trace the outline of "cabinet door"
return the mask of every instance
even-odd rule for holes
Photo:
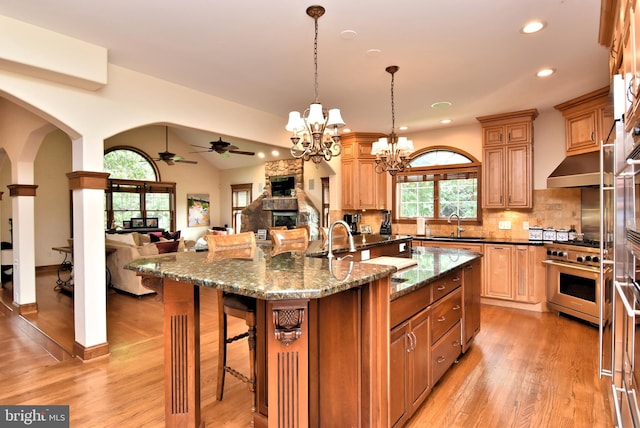
[[[529,258],[528,246],[515,246],[514,249],[513,277],[514,291],[514,299],[517,301],[522,301],[526,302],[529,301],[529,279],[531,276]]]
[[[532,143],[532,129],[531,122],[526,121],[524,122],[513,123],[506,125],[507,143],[512,144],[528,143]]]
[[[596,138],[597,124],[597,113],[595,109],[589,109],[576,112],[576,113],[566,117],[566,129],[567,135],[566,148],[567,154],[575,154],[597,149],[598,147]]]
[[[429,330],[430,326],[429,309],[425,309],[411,320],[411,332],[414,341],[413,348],[410,357],[412,370],[411,383],[411,399],[412,413],[419,407],[430,390],[430,371],[431,364],[430,360],[431,348]]]
[[[391,425],[395,426],[408,418],[408,396],[409,366],[408,362],[410,349],[408,337],[409,327],[408,321],[391,330],[390,357],[389,365],[390,371],[390,382],[389,409]]]
[[[512,264],[511,247],[506,245],[492,245],[486,244],[484,256],[485,262],[485,288],[483,294],[486,297],[506,299],[513,300],[512,285],[512,277],[511,268]]]
[[[463,316],[462,320],[463,324],[463,352],[465,352],[473,339],[480,331],[480,324],[481,320],[480,311],[481,280],[482,276],[480,259],[463,268]]]
[[[504,134],[506,128],[502,125],[497,125],[493,126],[489,126],[483,127],[483,146],[496,145],[501,145],[505,143]]]
[[[354,172],[354,159],[342,159],[341,166],[342,164],[342,174],[343,178],[342,189],[342,209],[355,209],[353,197],[354,197],[354,186],[358,183],[353,183],[357,178]]]
[[[531,154],[532,146],[529,144],[524,144],[511,147],[507,147],[507,170],[506,174],[507,188],[507,196],[506,207],[511,208],[532,208],[532,169]]]
[[[353,180],[358,182],[356,194],[359,193],[359,200],[354,201],[356,205],[355,209],[384,209],[386,201],[386,174],[379,174],[375,172],[375,162],[372,158],[371,160],[358,160],[358,176]]]
[[[484,149],[483,168],[483,208],[503,208],[505,203],[504,194],[504,184],[505,152],[503,147],[493,148]]]

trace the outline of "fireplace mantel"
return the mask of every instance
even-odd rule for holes
[[[278,198],[266,198],[262,200],[262,210],[269,211],[298,211],[298,201],[296,197],[289,198],[285,197],[280,197]]]

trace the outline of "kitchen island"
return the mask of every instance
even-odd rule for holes
[[[386,427],[390,425],[389,373],[390,369],[390,309],[392,300],[419,289],[480,256],[460,250],[445,263],[434,263],[434,257],[440,253],[452,254],[451,250],[421,249],[422,254],[429,254],[433,257],[422,256],[418,265],[401,272],[390,266],[355,262],[347,260],[330,262],[326,258],[310,257],[305,253],[287,253],[272,255],[269,249],[258,247],[251,257],[220,259],[213,253],[186,252],[166,254],[138,259],[125,266],[144,276],[144,284],[158,291],[164,303],[165,357],[165,392],[166,426],[203,426],[200,414],[199,311],[216,309],[199,307],[199,287],[211,287],[257,298],[257,403],[254,418],[255,426],[339,426]]]

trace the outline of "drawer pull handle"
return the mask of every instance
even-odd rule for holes
[[[457,304],[452,308],[455,312],[456,311],[461,309],[461,306]]]
[[[457,340],[452,343],[452,347],[459,347],[461,345],[460,341]]]
[[[444,322],[446,320],[445,316],[442,316],[436,319],[438,320],[436,321],[440,322]]]
[[[439,358],[438,356],[437,363],[439,364],[444,363],[446,361],[446,357],[442,356],[440,356]]]
[[[456,277],[451,280],[454,282],[460,282],[460,277]]]
[[[442,291],[446,289],[446,285],[441,285],[443,286],[439,286],[437,289],[438,291]]]

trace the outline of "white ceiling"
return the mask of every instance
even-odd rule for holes
[[[348,127],[354,131],[387,132],[391,131],[390,76],[384,69],[390,64],[401,67],[395,77],[396,128],[406,124],[411,132],[441,128],[440,119],[452,118],[452,126],[471,123],[479,116],[532,108],[542,110],[608,84],[608,50],[598,44],[600,1],[596,0],[340,0],[321,0],[327,12],[319,21],[319,98],[326,108],[339,107]],[[114,0],[105,2],[94,0],[0,0],[0,14],[106,47],[110,62],[281,116],[284,128],[290,110],[303,110],[313,99],[313,20],[304,13],[313,0],[244,1],[240,0]],[[537,17],[548,24],[541,33],[526,35],[519,32],[524,23]],[[554,67],[558,73],[546,79],[537,78],[534,73],[542,67]],[[453,106],[434,110],[432,103],[449,100]],[[353,30],[358,34],[353,40],[340,37],[343,30]],[[230,142],[247,151],[240,136]],[[367,55],[369,49],[380,49],[378,56]],[[218,134],[203,136],[205,141],[219,138]]]

